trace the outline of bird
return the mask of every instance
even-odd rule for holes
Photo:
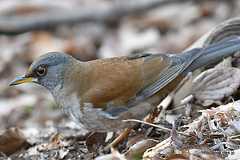
[[[24,83],[31,82],[41,85],[51,92],[56,102],[71,119],[78,124],[82,124],[87,130],[95,132],[101,132],[118,131],[135,125],[130,122],[123,122],[123,120],[130,119],[143,119],[165,96],[171,92],[188,73],[210,64],[216,63],[240,50],[240,38],[236,37],[231,39],[221,41],[202,48],[196,48],[176,54],[164,54],[158,53],[154,54],[148,53],[143,53],[126,56],[100,59],[83,62],[76,59],[68,54],[59,52],[50,52],[43,55],[36,59],[30,66],[26,73],[22,76],[18,77],[10,83],[10,86],[17,85]]]

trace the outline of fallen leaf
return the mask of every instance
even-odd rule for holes
[[[197,101],[199,103],[203,105],[204,106],[208,106],[214,103],[220,103],[221,100],[225,97],[231,96],[239,87],[240,83],[240,76],[239,78],[240,71],[238,68],[228,67],[226,68],[217,68],[209,69],[203,72],[194,79],[192,83],[192,94]]]
[[[91,134],[87,137],[86,141],[86,145],[89,151],[94,152],[94,151],[98,151],[100,146],[103,146],[105,143],[105,139],[107,134],[106,133],[102,133],[94,132],[93,133],[89,133]]]
[[[30,147],[30,145],[26,140],[22,132],[17,128],[10,128],[0,135],[0,152],[2,152],[7,155],[8,155],[12,154],[24,148],[26,148]]]
[[[112,150],[111,152],[113,153],[109,154],[108,154],[96,157],[96,159],[94,160],[127,160],[124,155],[120,153],[116,150]]]
[[[143,139],[141,140],[140,140],[130,147],[128,151],[125,154],[126,158],[130,160],[135,158],[136,157],[142,157],[142,155],[147,149],[152,147],[156,145],[157,143],[157,141],[152,139]]]

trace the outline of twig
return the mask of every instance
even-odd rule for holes
[[[157,125],[150,123],[135,119],[126,119],[128,120],[123,120],[123,122],[135,122],[144,124],[149,125],[153,127],[157,128],[171,132],[171,129],[158,125]]]
[[[18,34],[34,30],[40,30],[44,29],[53,28],[59,25],[65,24],[72,25],[70,24],[89,22],[93,22],[110,23],[119,21],[123,17],[131,15],[138,15],[147,11],[151,9],[169,4],[187,2],[191,0],[145,0],[143,1],[138,1],[136,4],[136,1],[131,1],[127,3],[116,3],[113,7],[107,8],[101,8],[100,9],[98,5],[95,9],[84,9],[82,8],[69,11],[70,10],[63,10],[59,12],[49,12],[36,15],[27,16],[23,17],[0,17],[0,34]]]
[[[173,130],[168,128],[167,128],[163,126],[154,124],[139,120],[135,119],[126,119],[128,120],[123,120],[123,122],[135,122],[140,123],[151,126],[157,128],[167,131],[171,132]],[[189,136],[189,135],[182,132],[176,132],[185,136]]]

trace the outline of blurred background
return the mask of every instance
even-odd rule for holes
[[[52,133],[63,125],[71,127],[71,122],[62,114],[61,110],[55,104],[50,94],[43,88],[34,84],[25,84],[15,87],[9,87],[8,85],[16,76],[24,74],[28,67],[34,59],[47,52],[55,51],[59,51],[67,53],[83,61],[93,60],[99,58],[104,58],[134,54],[141,52],[162,53],[177,53],[182,51],[218,24],[225,20],[239,15],[240,1],[236,0],[60,0],[1,0],[0,3],[0,130],[2,131],[8,128],[16,127],[22,130],[27,137],[35,137],[39,135],[41,131],[50,126]],[[80,134],[86,133],[84,129]]]

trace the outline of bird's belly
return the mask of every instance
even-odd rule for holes
[[[62,108],[64,113],[77,124],[78,124],[82,127],[83,125],[87,130],[97,132],[115,131],[125,127],[124,126],[122,122],[115,118],[107,115],[104,111],[101,110],[101,108],[95,108],[89,103],[84,103],[80,105],[81,101],[78,96],[74,93],[67,95],[62,91],[57,88],[55,92],[53,92],[53,95],[56,101]]]
[[[123,122],[123,120],[132,119],[137,119],[142,120],[153,108],[152,104],[146,103],[142,103],[133,107],[132,107],[116,116],[113,116],[107,112],[106,112],[99,108],[95,108],[90,104],[84,104],[85,106],[81,108],[82,107],[77,106],[77,107],[74,106],[64,107],[64,112],[75,122],[79,124],[80,122],[87,130],[91,131],[98,132],[117,131],[125,128],[134,126],[137,123],[131,122]]]
[[[100,132],[115,131],[128,127],[129,125],[123,122],[122,122],[121,118],[117,117],[113,117],[107,113],[98,108],[94,108],[91,106],[83,107],[82,109],[77,106],[78,107],[72,106],[68,106],[70,107],[65,106],[67,107],[63,107],[64,113],[68,115],[74,122],[78,124],[81,123],[87,130],[96,132]],[[86,104],[89,105],[91,104]]]
[[[153,103],[145,102],[130,108],[126,107],[126,111],[120,112],[119,114],[112,116],[112,114],[108,112],[103,111],[101,108],[94,108],[92,104],[88,103],[81,103],[81,101],[76,94],[72,94],[68,96],[60,94],[58,93],[64,93],[62,92],[55,92],[59,94],[53,94],[55,99],[60,106],[62,106],[64,113],[68,115],[75,123],[79,124],[81,123],[87,130],[96,132],[117,131],[121,129],[123,129],[127,127],[132,127],[135,123],[124,122],[121,120],[132,119],[139,119],[141,120],[145,116],[152,110],[153,106],[151,104]]]

